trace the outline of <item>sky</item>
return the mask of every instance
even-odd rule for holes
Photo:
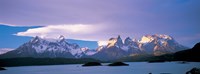
[[[116,37],[119,35],[124,39],[128,37],[139,39],[144,35],[151,34],[166,34],[172,36],[176,41],[185,46],[192,47],[195,43],[200,42],[200,6],[200,0],[0,0],[0,42],[0,48],[15,48],[19,45],[27,41],[32,37],[39,36],[45,38],[56,38],[60,35],[62,35],[69,39],[73,39],[104,42],[112,37]],[[12,42],[12,40],[17,42],[13,44],[5,45]],[[5,26],[9,27],[7,30]],[[13,29],[13,27],[17,29]]]

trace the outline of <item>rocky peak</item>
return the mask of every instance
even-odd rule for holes
[[[171,36],[162,34],[156,34],[154,35],[146,35],[141,38],[140,43],[147,43],[155,41],[163,41],[161,42],[166,41],[171,41],[169,40],[173,41],[173,38]]]
[[[131,38],[129,37],[127,37],[124,42],[125,45],[128,45],[133,42]]]
[[[35,36],[37,37],[32,38],[30,42],[33,43],[39,42],[41,39],[39,36]]]
[[[69,42],[68,44],[64,36],[62,35],[60,35],[57,41],[57,42],[63,46],[69,46]],[[70,44],[73,45],[75,47],[77,46],[74,44]]]
[[[62,35],[60,35],[58,41],[59,42],[65,41],[65,37]]]
[[[114,46],[121,47],[123,46],[123,43],[121,38],[119,34],[117,38],[110,38],[108,42],[107,48]]]
[[[107,48],[114,46],[117,41],[117,38],[110,38],[108,42]]]
[[[118,35],[117,40],[115,44],[116,45],[120,47],[124,46],[123,45],[123,42],[120,36],[121,35]]]
[[[122,40],[119,34],[117,38],[119,41],[121,39]]]

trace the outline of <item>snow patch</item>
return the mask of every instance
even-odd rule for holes
[[[15,49],[10,48],[0,48],[0,55],[3,54],[4,54]]]

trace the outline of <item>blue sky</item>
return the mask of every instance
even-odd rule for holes
[[[0,0],[0,24],[4,24],[0,26],[0,38],[0,48],[13,48],[27,41],[32,37],[37,35],[41,37],[57,38],[59,35],[63,35],[67,38],[72,39],[86,40],[93,41],[105,41],[112,37],[116,37],[117,35],[121,35],[123,39],[127,37],[136,38],[138,39],[142,36],[148,34],[166,34],[171,36],[175,38],[179,43],[189,47],[192,47],[195,43],[200,42],[200,20],[200,0],[75,0],[14,0]],[[3,25],[8,25],[4,27]]]
[[[0,48],[16,48],[23,44],[24,43],[25,43],[31,40],[32,37],[23,36],[19,36],[13,35],[19,32],[25,31],[32,28],[38,28],[42,26],[30,26],[32,27],[28,26],[30,27],[22,26],[24,27],[12,26],[8,26],[0,24],[0,31],[1,29],[0,34],[1,35],[0,38],[1,36],[0,41]],[[79,40],[67,39],[67,42],[72,43],[76,43],[80,45],[82,47],[88,47],[94,49],[98,46],[96,45],[98,45],[96,41],[85,41]]]
[[[0,38],[1,36],[0,41],[0,48],[15,48],[30,40],[32,38],[30,37],[21,37],[14,35],[12,34],[14,34],[21,31],[26,31],[27,29],[34,28],[38,28],[36,27],[16,27],[6,26],[1,24],[0,27]]]

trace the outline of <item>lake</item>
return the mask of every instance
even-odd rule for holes
[[[118,66],[114,67],[106,66],[100,66],[84,67],[80,66],[83,64],[79,64],[61,65],[57,65],[39,66],[30,66],[12,67],[4,67],[8,70],[0,71],[0,74],[149,74],[150,72],[153,74],[165,74],[169,73],[174,74],[185,74],[187,70],[188,71],[194,67],[200,67],[200,62],[189,62],[185,64],[181,64],[176,62],[171,62],[157,63],[139,62],[125,62],[129,64],[129,66]],[[107,65],[109,63],[103,63],[103,65]]]

